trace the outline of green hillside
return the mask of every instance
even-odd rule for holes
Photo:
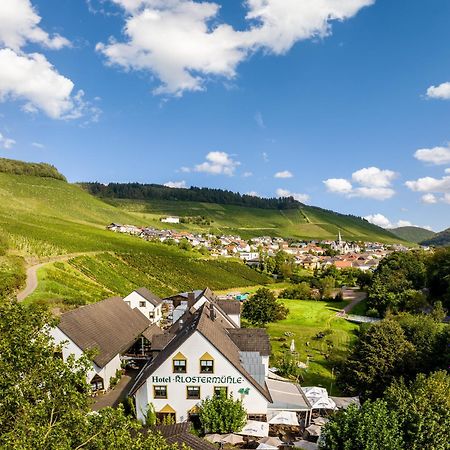
[[[311,206],[302,206],[296,209],[287,209],[283,210],[254,208],[240,206],[201,202],[173,201],[153,201],[109,198],[104,200],[122,211],[135,216],[138,221],[157,227],[161,227],[160,217],[166,215],[175,215],[185,217],[204,216],[212,221],[210,226],[202,226],[190,224],[182,224],[172,227],[197,231],[208,231],[221,233],[238,234],[245,238],[267,235],[298,239],[335,239],[340,229],[343,239],[354,240],[397,242],[401,240],[389,232],[360,218],[343,215]]]
[[[443,247],[450,246],[450,228],[447,229],[439,233],[435,234],[435,236],[429,239],[427,239],[421,242],[422,245],[432,246],[439,247]]]
[[[209,286],[216,289],[266,283],[268,279],[239,262],[221,261],[204,261],[199,253],[183,251],[173,246],[146,242],[138,238],[107,231],[105,225],[116,222],[144,224],[136,215],[111,206],[92,196],[77,186],[53,178],[5,173],[0,173],[0,235],[2,242],[8,242],[8,250],[0,259],[0,288],[3,294],[23,283],[22,257],[53,257],[57,255],[88,253],[90,255],[68,258],[67,262],[55,262],[40,269],[38,273],[39,279],[46,282],[40,284],[30,300],[51,301],[59,306],[73,305],[96,300],[112,294],[122,295],[139,286],[146,285],[162,296],[182,290]]]
[[[419,243],[425,240],[433,238],[436,234],[435,232],[420,227],[410,226],[406,226],[404,227],[400,227],[389,230],[394,234],[400,238],[410,242]]]

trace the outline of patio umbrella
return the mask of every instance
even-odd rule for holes
[[[319,418],[312,419],[312,422],[316,425],[322,426],[326,424],[329,420],[325,418],[321,417],[317,417]]]
[[[258,445],[257,450],[278,450],[278,446],[275,446],[267,444],[262,443]]]
[[[294,447],[306,450],[318,450],[318,444],[310,442],[305,440],[300,440],[302,441],[298,441],[294,442]]]
[[[271,445],[277,447],[283,444],[283,441],[276,437],[265,437],[260,439],[257,441],[261,444]]]
[[[306,430],[310,435],[311,436],[320,436],[321,432],[321,427],[317,425],[310,425]]]
[[[261,422],[257,421],[249,420],[242,430],[238,433],[239,435],[250,436],[260,437],[264,437],[268,436],[269,432],[269,424],[265,422]]]
[[[244,440],[241,435],[240,437],[239,435],[230,433],[222,436],[220,442],[227,443],[233,445],[239,444],[244,442]]]
[[[275,415],[267,422],[270,424],[278,424],[294,426],[299,426],[299,424],[296,413],[291,411],[280,411]]]
[[[222,438],[222,435],[218,434],[209,434],[205,436],[205,439],[209,441],[209,442],[216,443],[220,442]]]

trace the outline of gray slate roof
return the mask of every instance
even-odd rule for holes
[[[144,287],[142,287],[135,290],[135,292],[136,292],[156,307],[157,306],[163,302],[161,298],[160,298]]]
[[[145,316],[136,309],[132,309],[119,297],[114,297],[79,308],[62,314],[58,328],[84,351],[91,349],[99,349],[93,361],[100,367],[104,367],[114,357],[130,348],[140,335],[148,328],[151,323]]]
[[[238,329],[229,329],[228,332],[233,341],[241,351],[248,352],[259,352],[263,356],[270,356],[271,352],[271,347],[269,337],[266,330],[261,328],[242,328]]]
[[[145,383],[146,379],[160,367],[162,363],[182,345],[191,335],[197,331],[201,333],[249,382],[266,398],[271,401],[270,395],[265,383],[262,385],[255,379],[251,375],[245,368],[241,360],[240,349],[233,341],[228,333],[230,329],[226,328],[227,324],[221,321],[218,316],[215,321],[210,319],[210,307],[205,304],[194,313],[187,316],[182,327],[166,346],[141,372],[131,390],[130,395],[132,395]]]

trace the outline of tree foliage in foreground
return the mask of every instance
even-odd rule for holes
[[[347,359],[342,366],[338,376],[338,381],[344,391],[351,395],[360,395],[364,398],[379,398],[395,377],[403,377],[408,380],[414,379],[417,374],[422,372],[426,374],[438,370],[447,368],[450,360],[450,331],[449,327],[433,320],[431,316],[421,315],[402,314],[391,319],[385,319],[377,323],[370,325],[363,329],[358,338]]]
[[[373,324],[362,331],[338,376],[338,381],[350,395],[361,395],[365,398],[375,398],[380,396],[395,377],[404,374],[414,348],[412,344],[406,339],[404,331],[397,322],[390,320],[385,320]]]
[[[240,399],[234,400],[232,396],[227,397],[225,393],[221,392],[220,395],[215,395],[211,398],[209,397],[202,401],[199,407],[199,416],[203,431],[206,433],[227,433],[240,432],[245,425],[247,420],[247,413]]]
[[[360,409],[356,406],[352,405],[347,408],[336,413],[323,429],[320,441],[320,449],[327,450],[397,450],[405,448],[403,441],[398,414],[394,411],[389,410],[386,403],[380,399],[374,402],[366,401]]]
[[[289,311],[282,303],[278,301],[272,291],[266,288],[260,288],[249,299],[244,302],[242,312],[242,317],[254,325],[264,325],[271,322],[275,322],[286,318]]]
[[[324,428],[322,434],[319,447],[324,450],[384,450],[398,450],[402,449],[415,450],[449,450],[450,422],[450,376],[444,371],[439,371],[427,376],[419,374],[414,381],[407,383],[402,378],[394,380],[390,387],[386,391],[383,399],[365,402],[360,410],[352,405],[348,409],[339,411]]]
[[[427,449],[432,450],[446,450],[450,448],[450,376],[444,371],[434,372],[428,377],[420,373],[415,380],[409,383],[405,382],[404,379],[395,380],[385,393],[385,398],[389,408],[398,412],[405,445],[404,448],[411,450]]]
[[[97,413],[90,410],[90,388],[86,381],[86,372],[91,363],[86,356],[78,360],[71,358],[65,363],[58,355],[60,348],[56,347],[47,334],[48,327],[55,325],[55,320],[42,308],[34,306],[26,306],[10,301],[1,301],[0,309],[0,448],[7,450],[33,450],[38,449],[61,450],[78,449],[101,450],[113,449],[134,450],[175,450],[179,447],[169,445],[158,435],[145,436],[138,432],[142,425],[125,414],[123,410],[107,408]]]

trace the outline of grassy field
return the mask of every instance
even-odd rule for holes
[[[182,291],[207,287],[215,289],[242,285],[243,280],[250,284],[260,284],[266,282],[267,278],[239,263],[219,260],[208,261],[197,258],[174,256],[169,254],[151,255],[139,253],[118,254],[100,253],[101,254],[80,256],[70,259],[66,262],[55,262],[38,269],[38,289],[25,301],[32,302],[44,302],[60,308],[94,302],[113,295],[125,296],[137,287],[144,286],[162,297]]]
[[[67,262],[56,262],[44,267],[38,272],[39,286],[30,300],[68,305],[72,305],[95,301],[113,294],[123,295],[140,286],[147,286],[160,295],[168,295],[177,291],[203,287],[222,288],[265,283],[269,280],[237,261],[205,261],[198,253],[183,251],[174,246],[147,242],[135,237],[107,231],[104,226],[112,222],[133,223],[141,226],[145,222],[135,215],[109,205],[87,193],[77,186],[53,179],[0,173],[0,233],[6,237],[12,252],[20,256],[41,258],[74,253],[97,252],[102,254],[76,257]],[[11,286],[12,260],[9,254],[0,263],[0,279]]]
[[[292,339],[294,339],[299,361],[306,363],[309,360],[308,367],[302,371],[303,377],[300,381],[302,385],[307,386],[315,385],[325,387],[335,395],[340,394],[334,382],[333,369],[337,361],[345,356],[351,343],[355,338],[355,331],[359,326],[336,316],[336,312],[345,306],[346,302],[329,302],[297,300],[281,300],[289,309],[289,315],[285,320],[269,325],[268,330],[271,339],[272,349],[272,365],[276,364],[276,358],[283,352],[289,349]],[[324,333],[324,337],[319,339],[315,337],[319,332]],[[288,336],[284,333],[293,333],[293,336]]]
[[[204,216],[213,221],[209,227],[189,224],[180,224],[176,228],[194,231],[209,231],[219,233],[238,234],[245,238],[266,235],[306,239],[335,239],[340,229],[344,239],[391,242],[398,242],[399,238],[386,231],[358,218],[336,214],[331,212],[308,206],[297,210],[269,210],[229,205],[223,205],[208,203],[165,201],[149,201],[118,199],[104,199],[111,205],[127,213],[135,216],[137,221],[143,222],[161,228],[160,217],[166,215],[189,216]]]

